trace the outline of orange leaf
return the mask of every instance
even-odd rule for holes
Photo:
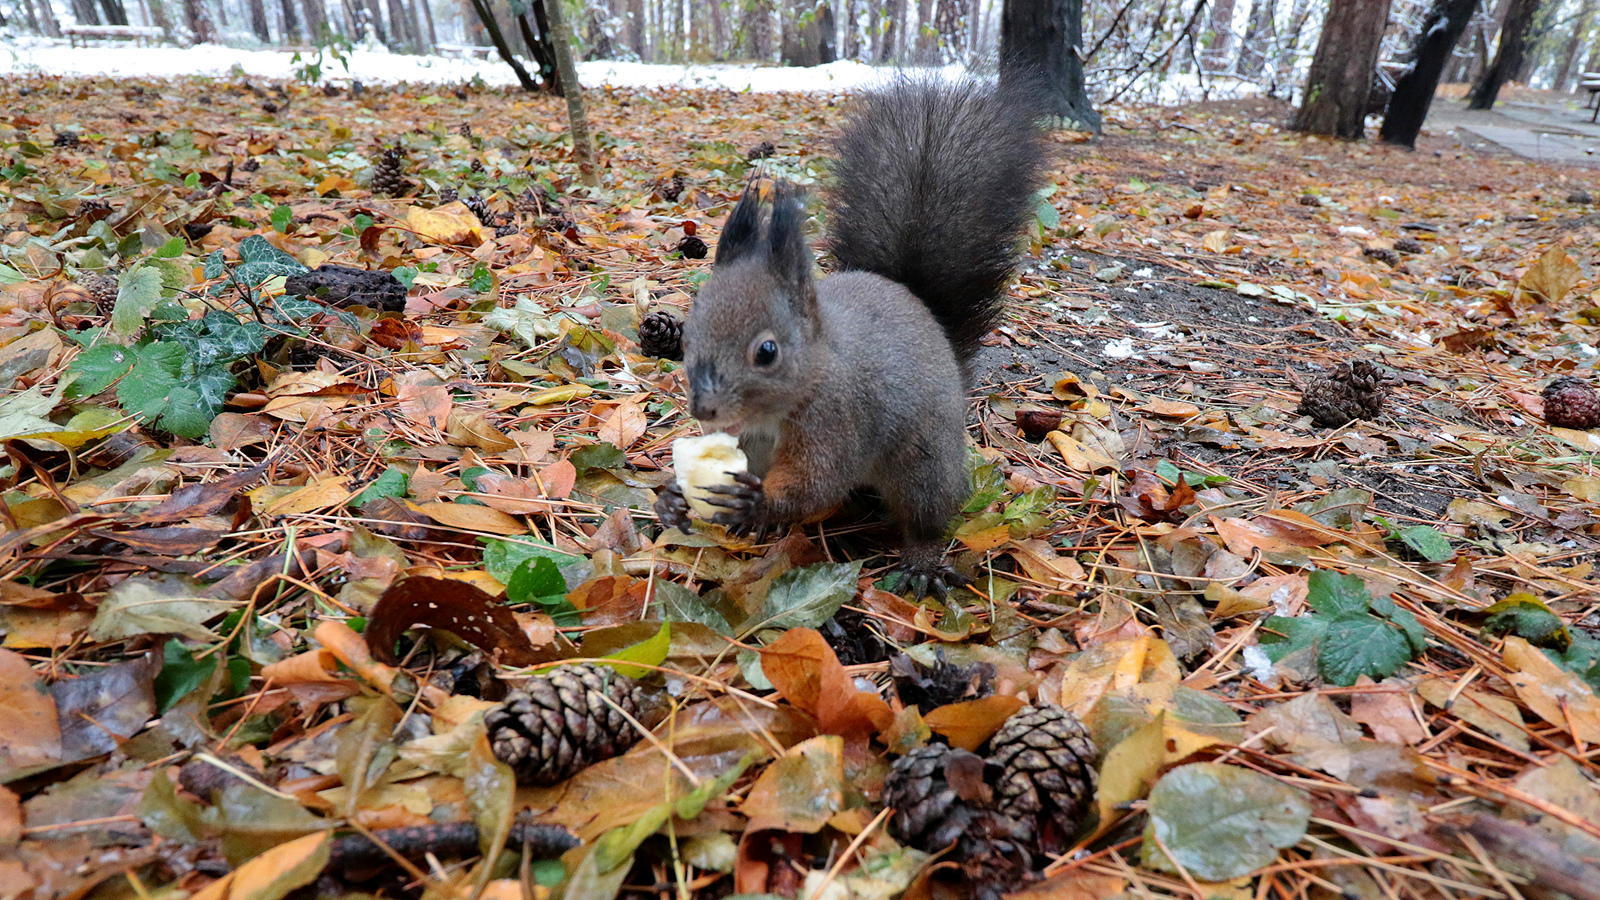
[[[522,521],[506,513],[490,507],[448,502],[433,502],[418,505],[418,509],[430,518],[443,525],[465,531],[505,535],[525,534],[529,529]]]
[[[1025,704],[1014,696],[998,694],[978,699],[947,704],[931,711],[924,716],[924,722],[935,732],[946,737],[951,745],[964,750],[975,751],[997,731],[1007,719]]]
[[[795,628],[788,631],[777,640],[761,649],[762,671],[781,696],[794,706],[815,715],[822,688],[822,669],[825,658],[837,666],[838,660],[831,647],[817,631],[807,628]]]

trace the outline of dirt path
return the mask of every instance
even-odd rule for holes
[[[1441,136],[1454,134],[1469,143],[1479,140],[1489,142],[1522,157],[1552,163],[1600,167],[1600,124],[1591,123],[1593,110],[1582,109],[1577,103],[1561,99],[1570,95],[1549,94],[1547,100],[1515,100],[1499,103],[1490,111],[1468,110],[1463,100],[1436,100],[1424,127],[1427,132]]]

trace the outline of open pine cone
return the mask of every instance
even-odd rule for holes
[[[683,358],[682,339],[683,321],[667,311],[658,309],[643,316],[638,327],[639,343],[642,352],[646,355],[680,362]]]
[[[1297,414],[1311,417],[1314,423],[1321,427],[1336,428],[1358,419],[1375,419],[1380,415],[1393,378],[1366,360],[1353,360],[1343,364],[1324,377],[1313,381],[1305,386]]]
[[[595,664],[572,664],[557,667],[530,679],[522,689],[510,692],[500,707],[487,711],[484,721],[495,756],[512,767],[520,784],[546,786],[559,783],[592,764],[620,755],[640,739],[640,733],[627,717],[644,718],[652,705],[637,683],[609,667]]]

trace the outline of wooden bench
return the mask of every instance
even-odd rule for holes
[[[61,27],[62,34],[69,38],[69,46],[77,47],[80,39],[86,48],[91,40],[133,40],[137,46],[144,46],[164,38],[160,28],[116,25],[98,26],[73,25]]]
[[[1594,112],[1591,117],[1591,123],[1600,118],[1600,103],[1596,103],[1596,98],[1600,96],[1600,72],[1582,72],[1580,79],[1579,90],[1586,91],[1587,95],[1585,109],[1593,108]]]
[[[435,49],[439,54],[448,56],[453,55],[465,59],[480,57],[488,59],[496,52],[494,47],[444,42],[435,44]]]

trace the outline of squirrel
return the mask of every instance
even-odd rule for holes
[[[753,181],[730,214],[718,240],[711,276],[695,300],[681,333],[691,413],[707,431],[734,434],[750,465],[732,484],[705,488],[708,502],[723,509],[710,519],[744,535],[760,535],[830,513],[856,488],[875,491],[901,537],[901,570],[918,596],[970,582],[945,563],[946,530],[970,494],[965,442],[966,392],[979,342],[1000,320],[1022,233],[1031,218],[1048,157],[1035,101],[1026,85],[903,76],[860,99],[838,142],[829,201],[827,245],[837,263],[835,275],[814,281],[814,258],[805,238],[805,213],[793,187],[778,181],[767,204]],[[680,487],[664,487],[654,507],[662,524],[688,531],[688,505]]]

